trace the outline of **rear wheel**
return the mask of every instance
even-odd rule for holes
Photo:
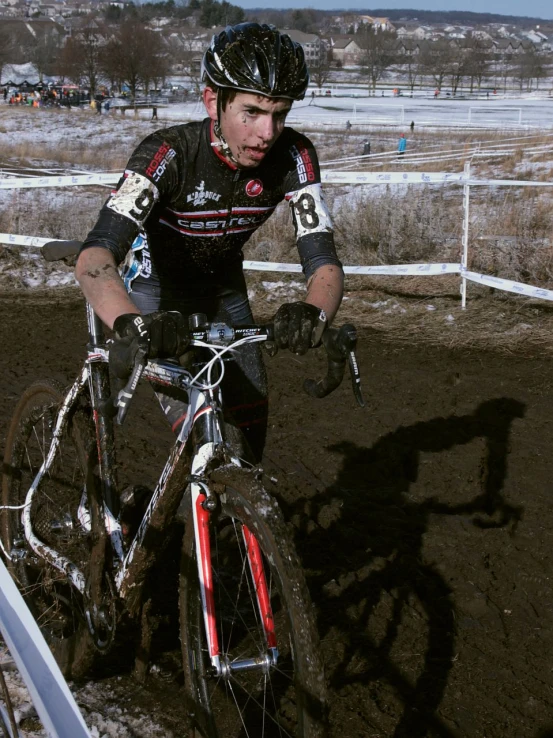
[[[252,473],[239,469],[235,471],[215,471],[211,477],[219,506],[210,516],[210,533],[215,606],[219,641],[222,661],[230,666],[227,676],[215,676],[207,652],[194,543],[193,515],[188,516],[184,539],[180,586],[180,616],[185,684],[194,725],[193,735],[208,738],[291,736],[298,738],[324,736],[326,722],[325,681],[311,605],[303,573],[284,521],[274,499],[267,494]],[[260,547],[277,637],[278,658],[276,665],[263,664],[252,670],[234,671],[232,665],[245,659],[266,659],[268,649],[246,554],[242,529],[244,525],[254,533]]]
[[[94,648],[86,623],[84,598],[64,574],[41,558],[31,549],[25,540],[21,510],[2,510],[2,537],[5,548],[11,557],[10,570],[32,613],[39,625],[65,677],[77,678],[83,675],[92,663]],[[31,507],[31,520],[34,533],[41,541],[68,558],[87,576],[91,555],[91,517],[95,512],[95,505],[90,505],[86,493],[86,475],[92,426],[89,405],[80,397],[63,434],[59,448],[49,470],[38,485]],[[57,414],[63,395],[57,385],[49,382],[36,382],[24,393],[17,406],[9,430],[5,453],[2,491],[3,505],[19,507],[24,504],[27,493],[49,450]]]

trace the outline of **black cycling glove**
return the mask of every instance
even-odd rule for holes
[[[188,327],[185,318],[178,312],[161,311],[146,315],[134,314],[123,314],[116,319],[113,325],[116,339],[110,349],[110,366],[115,376],[123,379],[129,376],[133,369],[137,351],[141,347],[146,349],[148,358],[160,358],[177,357],[184,353],[190,342]]]
[[[308,349],[318,344],[320,340],[320,335],[316,335],[326,322],[325,313],[320,308],[305,302],[295,302],[282,305],[278,310],[273,319],[274,329],[274,343],[277,348],[288,348],[294,353],[302,355],[306,353]]]

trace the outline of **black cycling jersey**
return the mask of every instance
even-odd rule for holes
[[[157,131],[149,136],[136,148],[116,189],[103,206],[96,224],[83,244],[83,249],[98,246],[109,248],[119,265],[132,249],[124,273],[127,283],[135,278],[142,284],[177,292],[186,281],[223,271],[242,258],[242,248],[252,233],[264,223],[283,199],[290,202],[300,258],[305,275],[309,278],[320,265],[331,264],[341,266],[335,252],[331,220],[321,192],[319,165],[314,147],[306,137],[287,127],[259,166],[251,169],[238,169],[225,160],[214,145],[213,122],[208,117],[202,121],[179,125]]]

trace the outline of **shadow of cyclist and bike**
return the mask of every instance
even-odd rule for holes
[[[288,508],[287,514],[301,520],[297,543],[306,570],[312,573],[308,583],[319,609],[319,629],[328,656],[330,688],[343,693],[356,684],[370,684],[371,696],[388,721],[394,712],[393,732],[384,731],[395,738],[415,738],[428,735],[458,736],[455,726],[437,714],[455,658],[455,607],[451,590],[437,566],[423,562],[423,541],[431,515],[460,515],[478,528],[516,527],[523,510],[508,504],[503,495],[512,422],[524,416],[525,406],[512,398],[499,398],[482,403],[473,413],[460,416],[439,417],[399,428],[381,438],[369,449],[345,441],[327,449],[342,455],[338,477],[331,487]],[[480,438],[486,443],[480,471],[480,491],[472,500],[454,505],[441,501],[439,488],[434,497],[421,501],[408,494],[420,473],[421,452],[443,452]],[[341,644],[333,654],[332,641],[337,639]]]

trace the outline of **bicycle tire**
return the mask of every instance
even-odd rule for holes
[[[233,535],[243,523],[255,534],[262,553],[277,632],[279,655],[278,664],[265,673],[261,671],[234,673],[228,680],[209,677],[210,661],[205,648],[205,635],[195,552],[193,516],[189,513],[184,533],[179,592],[181,640],[186,693],[190,704],[191,736],[210,738],[293,736],[297,738],[313,738],[327,735],[326,686],[311,603],[303,572],[284,519],[276,502],[264,489],[252,471],[226,467],[210,473],[209,484],[213,484],[218,498],[218,509],[210,515],[212,562],[218,627],[221,646],[230,661],[236,657],[255,657],[267,651],[256,603],[247,601],[246,577],[250,577],[249,567],[244,565],[241,536]]]
[[[7,552],[15,554],[9,563],[10,572],[44,635],[65,678],[81,678],[90,668],[94,658],[94,646],[86,623],[83,597],[62,573],[35,554],[25,540],[20,510],[3,510],[2,515],[2,539]],[[69,558],[87,575],[89,565],[93,524],[84,527],[78,519],[85,486],[91,422],[89,403],[79,398],[68,424],[50,471],[39,484],[31,508],[31,517],[34,533],[45,543]],[[42,381],[32,384],[22,395],[13,415],[7,438],[3,468],[2,495],[3,505],[21,505],[50,445],[53,424],[64,394],[56,382]],[[89,503],[87,509],[94,520],[94,505]]]

